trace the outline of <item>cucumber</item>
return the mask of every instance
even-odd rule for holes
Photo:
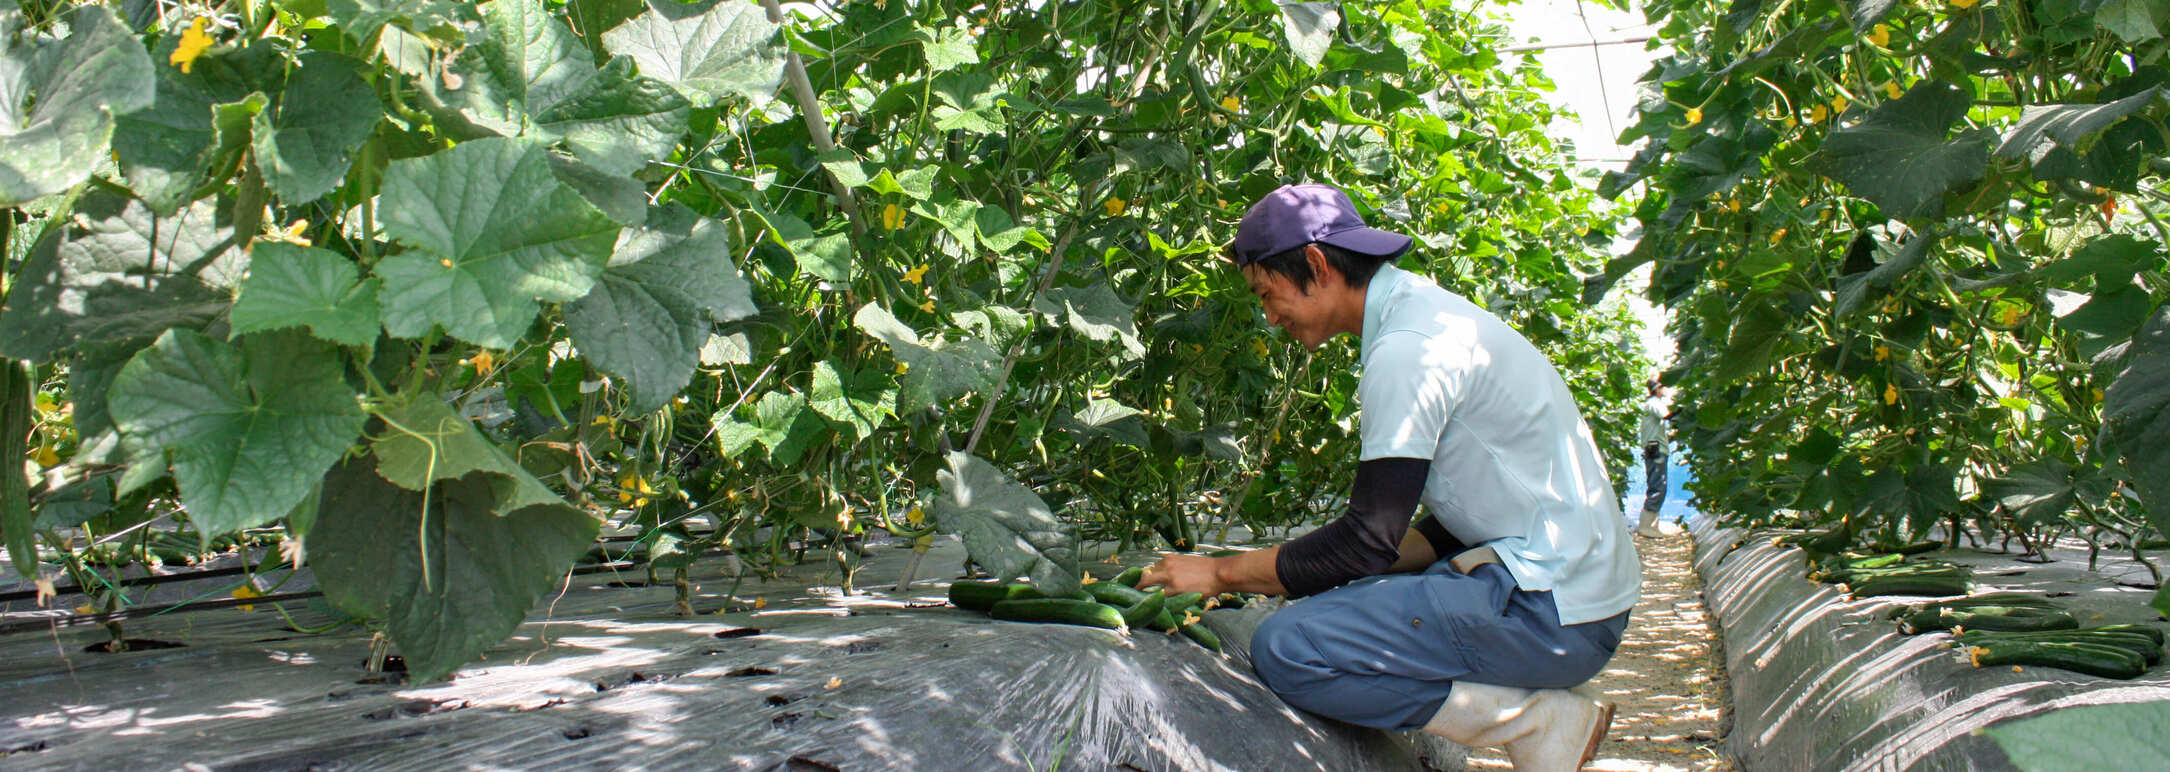
[[[1172,613],[1179,614],[1183,611],[1196,607],[1203,597],[1201,593],[1195,592],[1189,592],[1166,597],[1166,608]]]
[[[1223,652],[1223,645],[1218,636],[1201,623],[1195,622],[1184,625],[1179,628],[1183,634],[1202,646],[1217,653]]]
[[[1126,625],[1132,627],[1147,627],[1162,614],[1165,606],[1165,592],[1156,590],[1122,611],[1122,616]]]
[[[961,580],[951,583],[949,590],[949,599],[955,606],[985,612],[998,602],[1015,599],[1039,597],[1039,595],[1030,584],[1019,582],[970,581]]]
[[[1110,606],[1098,602],[1063,598],[1029,598],[1002,601],[994,604],[988,613],[993,618],[1011,621],[1081,625],[1117,630],[1126,630],[1122,612]]]
[[[2165,643],[2165,633],[2159,628],[2152,625],[2140,624],[2113,624],[2088,629],[2100,631],[2127,632],[2145,635],[2153,641],[2155,645],[2159,647]]]
[[[1207,553],[1206,557],[1217,558],[1221,558],[1230,557],[1241,554],[1245,550],[1229,549],[1221,549]]]
[[[2101,644],[2125,649],[2141,656],[2145,664],[2152,666],[2162,660],[2162,646],[2147,635],[2139,632],[2101,628],[2029,632],[2008,632],[1966,631],[1955,636],[1960,643],[1972,645],[1990,642],[2066,642]]]
[[[1961,574],[1879,576],[1847,582],[1854,598],[1861,598],[1892,595],[1950,596],[1967,594],[1972,588],[1971,577]]]
[[[1968,659],[1977,667],[2004,665],[2030,665],[2054,667],[2106,678],[2130,679],[2141,675],[2146,669],[2143,657],[2130,651],[2112,646],[2088,643],[2035,641],[1989,641],[1968,647]]]
[[[1132,567],[1124,570],[1111,580],[1115,583],[1132,588],[1137,588],[1138,584],[1142,577],[1144,571],[1143,567]]]
[[[1970,630],[1997,631],[2029,631],[2070,630],[2078,627],[2078,622],[2068,613],[2061,610],[2022,606],[1970,606],[1942,610],[1940,614],[1943,629],[1962,628]]]
[[[1128,607],[1134,605],[1147,597],[1147,593],[1115,582],[1096,582],[1085,585],[1084,590],[1095,600],[1115,607]]]

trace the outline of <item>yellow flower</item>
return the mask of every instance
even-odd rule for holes
[[[1899,393],[1894,384],[1888,384],[1883,396],[1885,404],[1889,405],[1897,402],[1899,398]]]
[[[1229,96],[1220,101],[1220,107],[1225,110],[1231,112],[1240,112],[1241,104],[1240,100],[1234,96]]]
[[[915,506],[907,512],[906,519],[909,524],[914,526],[918,526],[924,523],[926,514],[923,508]]]
[[[244,584],[234,590],[232,594],[234,598],[243,600],[261,597],[264,594],[256,590],[252,586]],[[253,604],[245,604],[236,606],[237,609],[244,611],[252,611],[254,607]]]
[[[1867,37],[1868,42],[1879,47],[1887,47],[1889,43],[1890,30],[1888,25],[1884,24],[1876,24],[1872,31]]]
[[[461,360],[460,364],[472,366],[478,376],[486,376],[495,369],[496,363],[493,355],[488,350],[478,352],[468,359]]]
[[[1741,209],[1741,205],[1737,198],[1728,198],[1725,202],[1726,211],[1738,213]]]
[[[1888,98],[1895,99],[1900,98],[1904,92],[1896,80],[1885,84],[1884,91]]]
[[[895,373],[899,375],[905,374],[908,369],[908,365],[901,361],[896,364]]]
[[[1788,231],[1786,228],[1781,228],[1772,233],[1770,239],[1771,243],[1775,244],[1781,241]]]
[[[925,275],[929,269],[929,265],[923,264],[913,269],[906,272],[902,278],[903,281],[911,284],[918,285],[922,284]]]
[[[33,454],[33,460],[42,467],[51,467],[60,463],[60,459],[56,451],[49,445],[43,445]]]
[[[1979,0],[1950,0],[1951,6],[1962,10],[1969,9],[1978,4]]]
[[[304,235],[308,225],[307,221],[297,219],[283,229],[274,231],[269,238],[274,241],[288,243],[306,247],[313,245],[312,241]]]
[[[1841,114],[1850,106],[1850,102],[1845,96],[1840,96],[1833,99],[1831,103],[1831,115],[1837,115]]]
[[[768,605],[764,597],[757,597],[753,604],[753,608],[757,610],[763,609]]]
[[[183,31],[181,38],[176,47],[169,57],[169,64],[179,67],[183,73],[190,73],[193,62],[216,42],[206,31],[210,18],[199,16],[193,20],[188,28]]]
[[[2011,304],[2005,306],[1999,313],[1999,322],[2002,326],[2009,327],[2015,326],[2024,315],[2024,310],[2017,304]]]
[[[1264,340],[1253,338],[1253,348],[1257,355],[1262,359],[1270,357],[1270,350]]]
[[[2104,400],[2105,396],[2105,392],[2099,388],[2093,388],[2092,393],[2093,401],[2098,404]]]
[[[1812,107],[1809,114],[1809,120],[1812,122],[1822,122],[1827,116],[1827,111],[1824,105],[1819,104]]]
[[[1126,201],[1118,197],[1112,197],[1103,202],[1107,216],[1113,217],[1120,216],[1125,212],[1127,205]]]
[[[1888,345],[1878,345],[1875,350],[1875,361],[1882,362],[1889,358],[1890,354],[1890,349]]]
[[[921,311],[928,313],[934,313],[936,309],[935,303],[931,299],[920,304],[918,307]]]
[[[894,230],[900,226],[903,218],[903,209],[896,204],[892,203],[884,207],[881,217],[884,228],[888,230]]]
[[[834,690],[841,687],[843,682],[840,677],[831,676],[833,677],[824,685],[824,690]]]
[[[1689,108],[1686,112],[1687,125],[1692,126],[1697,124],[1702,120],[1703,114],[1699,108]]]

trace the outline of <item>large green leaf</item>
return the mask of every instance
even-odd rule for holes
[[[1145,413],[1111,399],[1092,399],[1085,408],[1081,409],[1071,416],[1081,433],[1087,436],[1106,436],[1133,447],[1146,447],[1150,441],[1142,417]]]
[[[328,250],[279,242],[266,242],[254,245],[251,269],[228,319],[234,334],[306,325],[317,337],[349,346],[367,346],[374,343],[379,335],[378,280],[360,280],[354,261]]]
[[[700,108],[732,95],[756,98],[773,94],[782,77],[784,50],[774,43],[778,27],[767,19],[763,10],[756,3],[712,1],[692,4],[657,0],[648,11],[603,35],[604,44],[611,53],[632,58],[638,65],[641,74],[670,84]]]
[[[311,567],[330,602],[348,613],[385,620],[388,633],[405,658],[411,675],[417,682],[440,678],[509,636],[541,596],[549,591],[593,541],[599,521],[565,505],[545,505],[503,510],[486,475],[478,474],[434,485],[428,496],[388,484],[371,468],[373,460],[365,456],[335,468],[325,479],[319,517],[307,536]]]
[[[500,502],[500,513],[533,506],[563,505],[565,501],[481,434],[470,421],[456,414],[440,395],[428,391],[402,395],[377,413],[386,425],[371,447],[378,459],[376,471],[388,481],[405,489],[419,491],[430,483],[454,480],[476,472],[486,474]]]
[[[1936,215],[1941,209],[1941,195],[1984,174],[1990,155],[1990,134],[1985,130],[1971,130],[1947,142],[1947,129],[1964,115],[1973,100],[1967,91],[1944,81],[1924,80],[1897,99],[1875,107],[1860,123],[1829,134],[1810,169],[1845,183],[1852,192],[1877,204],[1887,217],[1904,218]]]
[[[530,140],[494,138],[472,141],[426,157],[393,162],[385,173],[380,215],[386,235],[415,249],[383,259],[374,270],[384,281],[381,298],[384,325],[394,336],[419,337],[436,324],[455,337],[492,348],[506,348],[521,336],[537,314],[536,300],[570,302],[587,294],[602,271],[620,227],[555,178],[542,145]]]
[[[2160,89],[2149,89],[2103,104],[2066,104],[2030,105],[2023,109],[2019,122],[1994,153],[1999,158],[2022,158],[2038,163],[2052,150],[2058,147],[2077,149],[2083,140],[2122,119],[2146,109],[2158,96]]]
[[[1092,340],[1101,341],[1119,340],[1124,349],[1133,357],[1143,356],[1145,349],[1139,337],[1135,321],[1135,307],[1121,298],[1104,282],[1085,288],[1058,287],[1050,289],[1034,301],[1033,309],[1053,321],[1063,323]]]
[[[2067,258],[2041,266],[2036,272],[2040,277],[2053,282],[2074,282],[2090,277],[2102,282],[2128,281],[2133,274],[2161,261],[2161,246],[2158,242],[2144,241],[2127,234],[2110,234],[2090,241]]]
[[[886,417],[895,414],[896,392],[888,387],[887,379],[877,372],[858,372],[834,362],[824,361],[815,366],[808,403],[819,414],[850,428],[857,439],[870,436]]]
[[[0,207],[16,206],[75,186],[105,162],[115,117],[151,105],[155,90],[151,59],[141,43],[102,5],[81,5],[66,14],[69,35],[57,40],[23,29],[27,20],[13,2],[0,7],[0,91]]]
[[[261,168],[267,186],[289,206],[313,201],[336,187],[344,177],[355,153],[384,115],[374,90],[361,76],[361,64],[343,56],[314,51],[301,57],[293,77],[286,83],[275,106],[255,115],[252,137],[255,160]]]
[[[15,279],[5,310],[0,312],[0,356],[42,361],[79,343],[154,337],[170,327],[198,328],[225,310],[231,300],[230,292],[248,266],[246,252],[233,247],[231,229],[218,221],[214,207],[207,201],[184,209],[175,217],[157,217],[141,202],[100,188],[86,194],[65,223],[57,223],[37,243]]]
[[[645,226],[623,231],[609,265],[593,291],[565,307],[566,324],[582,354],[599,369],[626,380],[632,395],[631,411],[642,412],[658,408],[688,384],[715,322],[730,321],[755,314],[749,286],[729,259],[733,249],[724,223],[700,217],[677,203],[651,213]]]
[[[108,396],[108,407],[132,458],[169,454],[183,503],[196,527],[206,536],[276,521],[309,495],[326,470],[343,455],[362,429],[364,415],[346,381],[342,359],[324,344],[292,333],[245,336],[238,347],[189,330],[170,330],[120,370]]]
[[[2097,11],[2096,19],[2103,28],[2111,31],[2127,43],[2138,44],[2162,37],[2162,29],[2165,19],[2170,19],[2170,0],[2105,0]]]
[[[2114,438],[2129,477],[2145,501],[2147,512],[2160,534],[2170,534],[2170,304],[2158,307],[2148,322],[2133,339],[2125,368],[2110,385],[2103,403],[2103,432]]]
[[[1065,595],[1082,588],[1077,541],[1070,527],[1057,518],[1038,496],[981,458],[956,451],[948,455],[948,468],[938,474],[942,490],[933,510],[939,530],[962,537],[972,560],[1003,581],[1028,574],[1042,592],[1051,596]]]
[[[845,233],[834,233],[826,236],[818,235],[809,224],[793,215],[756,209],[756,213],[768,227],[768,232],[776,243],[786,248],[802,271],[809,275],[835,282],[849,281],[854,274],[850,241]]]
[[[987,344],[973,337],[955,341],[936,340],[931,345],[922,341],[916,332],[875,303],[869,302],[853,316],[856,326],[890,346],[897,360],[905,366],[898,401],[898,411],[906,415],[943,402],[960,394],[983,391],[991,387],[999,355]]]
[[[1984,494],[2024,521],[2035,523],[2057,522],[2071,509],[2077,497],[2072,478],[2073,467],[2057,459],[2043,459],[2014,466],[1998,477],[1983,481],[1982,488]]]
[[[712,420],[717,429],[719,447],[729,456],[739,455],[756,442],[766,448],[769,461],[778,466],[787,467],[796,463],[825,427],[825,422],[809,408],[804,394],[777,392],[769,392],[752,406],[753,422],[741,422],[720,411]]]
[[[1281,15],[1281,24],[1287,44],[1296,57],[1307,65],[1317,68],[1331,46],[1341,24],[1340,2],[1278,2]]]
[[[2016,767],[2025,772],[2128,769],[2151,765],[2146,759],[2170,760],[2170,701],[2151,701],[2048,709],[2029,717],[2000,723],[1977,731],[1992,738]]]
[[[197,196],[215,167],[230,169],[242,149],[246,148],[253,118],[268,100],[265,93],[276,93],[284,74],[284,59],[269,43],[262,43],[239,49],[208,52],[198,57],[186,73],[177,67],[156,67],[155,101],[150,107],[117,117],[111,145],[125,183],[159,215],[170,216]],[[181,36],[167,35],[155,53],[161,61],[171,54]]]
[[[443,103],[480,128],[505,136],[529,136],[562,141],[582,161],[613,174],[630,174],[651,160],[666,157],[685,128],[689,104],[664,82],[633,74],[632,60],[620,57],[597,69],[575,34],[536,0],[499,0],[484,8],[486,36],[469,44],[451,66],[454,79],[423,79]]]

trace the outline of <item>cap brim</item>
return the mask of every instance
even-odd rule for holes
[[[1360,227],[1341,231],[1322,237],[1319,241],[1362,254],[1392,258],[1398,257],[1413,246],[1413,237],[1367,227]]]

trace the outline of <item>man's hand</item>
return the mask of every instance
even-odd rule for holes
[[[1223,591],[1217,569],[1218,559],[1198,555],[1177,553],[1164,556],[1160,561],[1146,569],[1139,582],[1140,587],[1161,586],[1170,596],[1193,591],[1209,596],[1218,594]]]
[[[1277,578],[1276,561],[1281,546],[1242,552],[1224,558],[1213,558],[1190,554],[1168,554],[1144,572],[1139,583],[1139,587],[1162,586],[1170,596],[1187,592],[1199,592],[1208,596],[1228,592],[1241,592],[1283,596],[1287,591]]]

